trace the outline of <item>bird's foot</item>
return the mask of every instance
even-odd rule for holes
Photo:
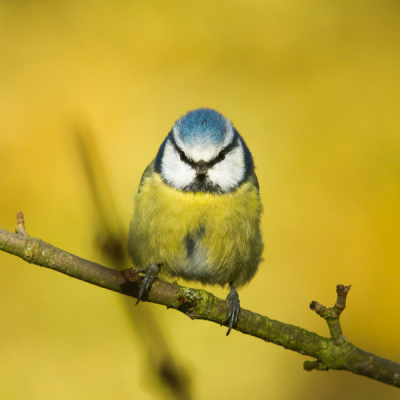
[[[226,334],[228,336],[232,328],[236,328],[237,324],[239,320],[240,307],[240,303],[238,294],[233,284],[230,284],[230,292],[227,297],[226,300],[228,311],[227,318],[223,322],[224,325],[228,324],[228,330]]]
[[[154,263],[149,266],[150,267],[137,269],[135,273],[144,273],[146,274],[142,282],[142,285],[139,291],[138,300],[137,298],[136,306],[141,300],[143,301],[147,299],[148,293],[154,281],[157,279],[160,268],[156,263]]]

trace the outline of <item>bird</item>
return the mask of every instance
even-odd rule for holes
[[[143,173],[135,200],[134,214],[130,223],[128,239],[128,253],[138,273],[145,274],[136,304],[146,299],[152,284],[159,276],[166,278],[181,278],[187,281],[195,281],[210,285],[229,286],[230,291],[226,299],[228,313],[223,324],[228,326],[227,336],[238,325],[240,310],[240,303],[237,289],[247,284],[255,275],[262,260],[263,244],[260,223],[262,208],[259,192],[259,186],[252,155],[244,140],[230,121],[217,111],[210,108],[199,108],[188,112],[176,121],[160,147],[155,158]]]

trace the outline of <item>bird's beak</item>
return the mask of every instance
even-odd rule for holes
[[[206,162],[205,162],[202,160],[200,160],[196,165],[196,170],[197,174],[200,174],[205,175],[207,172],[208,168]]]

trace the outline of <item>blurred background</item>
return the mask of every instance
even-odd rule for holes
[[[337,283],[353,284],[341,322],[346,338],[359,347],[400,363],[400,113],[400,7],[397,1],[217,1],[213,2],[163,1],[20,1],[0,0],[0,228],[14,231],[17,211],[24,211],[27,233],[81,257],[115,267],[125,265],[123,247],[133,209],[133,199],[142,173],[177,118],[195,107],[213,107],[231,120],[245,139],[255,158],[264,210],[262,223],[265,247],[263,264],[253,282],[240,292],[241,307],[328,336],[327,324],[307,307],[312,299],[332,307]],[[215,399],[396,399],[399,390],[347,372],[304,372],[301,365],[307,358],[234,331],[227,339],[225,327],[201,321],[192,321],[182,314],[148,303],[133,307],[134,300],[28,263],[5,253],[0,253],[0,399],[145,399],[172,398]],[[224,299],[228,292],[219,288],[206,288]]]

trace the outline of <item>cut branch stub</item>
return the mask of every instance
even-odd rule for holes
[[[22,212],[20,210],[17,214],[17,225],[15,231],[18,235],[25,236],[29,236],[26,231],[25,228],[24,216]]]

